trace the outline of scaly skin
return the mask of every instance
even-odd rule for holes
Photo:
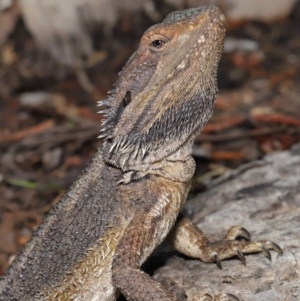
[[[50,213],[3,277],[0,284],[0,301],[55,301],[73,300],[80,301],[114,301],[121,292],[130,301],[175,301],[175,298],[139,268],[156,246],[161,243],[173,227],[168,239],[179,250],[187,255],[220,265],[220,260],[237,255],[244,261],[242,252],[248,253],[262,251],[268,255],[268,248],[281,251],[278,246],[270,242],[239,242],[234,239],[238,236],[250,237],[246,230],[236,227],[230,230],[224,241],[217,243],[210,243],[199,229],[185,218],[176,219],[186,199],[195,165],[191,155],[193,142],[211,115],[217,91],[216,72],[222,49],[225,32],[225,17],[216,5],[170,13],[163,22],[148,29],[143,36],[138,49],[125,66],[108,100],[99,104],[106,107],[103,131],[104,145],[96,154],[90,164]],[[214,300],[237,300],[233,295],[216,296]],[[212,300],[211,296],[205,295],[200,300]]]

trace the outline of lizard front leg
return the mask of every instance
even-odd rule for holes
[[[246,229],[236,226],[230,228],[227,233],[224,239],[218,242],[210,242],[206,237],[202,231],[187,218],[182,216],[179,216],[173,228],[168,237],[168,241],[172,244],[175,249],[184,254],[190,257],[200,259],[205,262],[211,263],[215,262],[221,270],[222,268],[221,261],[232,257],[236,256],[241,260],[243,264],[246,264],[246,260],[243,254],[247,254],[261,252],[271,261],[271,254],[269,250],[273,250],[280,254],[284,253],[278,245],[271,241],[266,240],[258,241],[250,241],[250,234]],[[244,238],[246,240],[237,240],[238,237]]]
[[[122,293],[128,301],[179,301],[169,292],[162,287],[161,284],[152,279],[149,275],[148,275],[139,269],[144,260],[152,251],[156,247],[158,240],[157,235],[160,231],[156,230],[162,225],[163,221],[159,215],[149,219],[149,212],[143,214],[139,214],[138,217],[131,221],[117,247],[112,265],[112,276],[114,284]],[[213,297],[205,293],[202,295],[197,297],[197,301],[238,301],[240,300],[231,294],[219,295]],[[165,225],[168,230],[170,223]]]
[[[175,297],[168,292],[157,282],[144,272],[140,270],[140,266],[142,263],[142,259],[146,254],[143,253],[148,252],[149,248],[153,249],[152,245],[154,241],[154,224],[152,224],[153,220],[149,224],[149,214],[140,214],[139,217],[131,221],[117,247],[114,258],[112,268],[113,282],[121,291],[128,301],[176,301]]]
[[[176,186],[181,184],[172,183],[170,186],[170,181],[161,179],[159,182],[160,191],[155,198],[151,205],[137,211],[123,233],[115,251],[112,266],[112,279],[115,286],[121,291],[128,301],[178,301],[175,297],[147,274],[140,270],[140,267],[148,256],[149,256],[157,245],[165,238],[175,222],[178,213],[185,199],[188,185],[183,189],[176,190]],[[231,295],[219,295],[213,298],[206,294],[198,297],[196,301],[238,301],[237,298]],[[151,185],[148,186],[149,190],[144,186],[144,198],[151,199],[147,192],[151,190],[151,195],[155,193]],[[163,184],[168,181],[168,185]]]

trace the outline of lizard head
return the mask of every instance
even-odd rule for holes
[[[170,13],[160,24],[152,26],[144,33],[138,49],[129,60],[121,72],[109,99],[108,109],[104,123],[104,156],[107,162],[123,169],[123,171],[146,169],[166,160],[185,160],[191,153],[191,149],[194,138],[201,130],[212,114],[214,101],[217,94],[216,72],[223,46],[225,31],[225,18],[222,12],[214,5],[203,7]]]

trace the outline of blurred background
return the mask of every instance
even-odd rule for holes
[[[162,20],[166,14],[172,11],[212,3],[219,5],[227,15],[228,31],[218,77],[220,92],[216,102],[214,114],[201,135],[197,138],[194,150],[194,156],[197,162],[197,170],[192,185],[190,197],[206,189],[211,181],[233,168],[238,168],[244,163],[254,164],[266,154],[287,149],[300,140],[300,2],[296,0],[137,0],[0,0],[0,276],[7,267],[22,246],[26,243],[45,215],[72,183],[87,164],[101,143],[98,137],[102,117],[97,112],[96,101],[106,98],[106,92],[111,89],[123,65],[138,46],[140,37],[149,26]]]

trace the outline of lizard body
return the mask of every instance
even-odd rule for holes
[[[200,231],[187,218],[176,218],[186,199],[195,165],[191,155],[193,142],[211,115],[217,91],[216,72],[222,49],[225,32],[225,17],[215,5],[170,13],[162,23],[153,26],[144,33],[139,47],[122,70],[108,100],[100,103],[106,106],[103,133],[105,140],[102,148],[98,150],[91,163],[53,209],[0,281],[0,301],[65,301],[69,300],[84,301],[115,301],[121,292],[130,301],[177,300],[138,268],[151,253],[166,237],[172,228],[169,239],[176,248],[187,255],[220,265],[220,260],[237,255],[243,260],[242,252],[247,253],[262,251],[268,255],[268,249],[282,250],[272,242],[241,242],[234,239],[238,236],[249,236],[245,230],[237,227],[230,229],[224,242],[211,244]],[[237,300],[229,295],[216,300]]]

